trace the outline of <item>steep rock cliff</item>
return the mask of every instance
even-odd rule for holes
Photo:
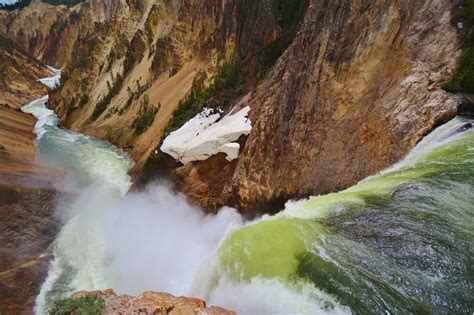
[[[55,199],[60,195],[53,183],[63,176],[58,170],[41,164],[36,160],[35,137],[33,130],[36,120],[33,116],[21,112],[18,108],[48,93],[47,88],[37,80],[52,75],[41,63],[17,43],[0,35],[0,215],[2,219],[0,223],[0,241],[2,245],[0,251],[0,314],[19,314],[31,312],[40,286],[47,274],[49,257],[42,255],[59,230],[59,224],[54,216]]]
[[[183,192],[208,209],[215,210],[226,204],[235,206],[250,214],[280,207],[285,200],[343,189],[399,160],[427,131],[456,114],[458,99],[442,91],[441,86],[448,80],[460,54],[458,34],[452,22],[452,4],[449,0],[413,1],[334,1],[312,0],[300,30],[290,47],[256,90],[248,94],[238,106],[251,106],[250,118],[254,127],[248,138],[239,139],[242,149],[240,158],[229,163],[220,154],[204,162],[190,163],[176,170]],[[239,66],[242,70],[255,67],[255,55],[274,43],[281,35],[280,19],[276,18],[269,3],[225,0],[200,2],[188,1],[111,1],[107,4],[92,0],[71,8],[35,3],[20,12],[0,14],[0,31],[8,34],[40,59],[66,68],[68,80],[52,96],[51,104],[59,114],[63,125],[106,139],[128,150],[137,162],[137,173],[160,142],[163,132],[179,103],[193,91],[199,91],[211,83],[218,67],[236,55],[250,52]],[[248,79],[240,93],[249,91],[257,83],[255,77]],[[232,102],[239,93],[228,99],[224,94],[215,96]],[[145,172],[153,173],[156,163]]]
[[[226,204],[235,206],[250,214],[269,210],[270,205],[278,207],[287,199],[327,193],[343,189],[399,160],[425,135],[434,127],[456,115],[458,99],[440,89],[442,84],[448,80],[460,54],[458,34],[451,22],[452,3],[448,0],[414,1],[334,1],[312,0],[303,24],[293,43],[272,71],[247,102],[252,109],[250,116],[254,127],[238,160],[229,164],[221,161],[223,157],[217,156],[204,162],[189,163],[176,171],[181,178],[183,190],[192,198],[211,210]],[[206,175],[210,168],[226,177],[215,180]]]
[[[54,207],[56,198],[60,195],[52,183],[58,180],[61,176],[61,172],[36,162],[35,157],[36,151],[34,145],[35,137],[33,130],[36,119],[32,116],[9,107],[0,105],[0,215],[2,219],[0,223],[0,241],[2,245],[0,249],[0,314],[18,314],[29,313],[33,308],[36,296],[39,292],[40,286],[47,274],[49,257],[43,255],[44,251],[50,245],[59,229],[59,224],[54,215]],[[26,93],[21,96],[27,97]]]
[[[0,30],[18,42],[26,49],[43,61],[66,69],[62,87],[52,94],[50,104],[58,114],[64,126],[108,140],[128,150],[136,161],[144,160],[160,140],[164,129],[177,106],[193,91],[199,90],[209,85],[220,66],[238,56],[246,54],[246,67],[259,71],[253,56],[277,39],[280,33],[280,28],[268,3],[225,0],[199,1],[154,1],[134,0],[128,1],[112,0],[107,3],[91,0],[71,8],[35,3],[20,11],[0,14]],[[252,80],[261,75],[261,70]]]
[[[37,80],[50,74],[40,62],[30,55],[15,43],[7,38],[0,36],[0,104],[4,104],[15,108],[24,104],[34,98],[41,97],[47,93],[47,88]]]

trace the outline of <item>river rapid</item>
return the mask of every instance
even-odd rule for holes
[[[63,187],[77,195],[72,201],[57,205],[57,214],[65,224],[50,249],[53,256],[48,275],[37,299],[36,314],[46,314],[53,301],[80,290],[99,290],[113,288],[119,293],[139,294],[146,290],[164,291],[177,295],[189,295],[203,298],[211,305],[217,305],[236,310],[241,314],[446,313],[472,314],[474,290],[473,278],[474,200],[474,133],[471,119],[458,117],[438,128],[420,142],[404,160],[342,192],[287,203],[285,210],[278,215],[259,218],[245,223],[234,209],[224,208],[216,216],[206,216],[198,209],[188,204],[183,196],[174,193],[163,183],[154,183],[145,192],[127,194],[131,182],[128,172],[134,163],[124,151],[92,137],[58,128],[56,115],[46,107],[46,96],[23,107],[22,111],[33,114],[38,120],[35,129],[39,159],[63,169],[68,175]]]

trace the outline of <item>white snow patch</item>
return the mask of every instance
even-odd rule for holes
[[[52,72],[54,75],[50,77],[39,79],[38,81],[45,85],[50,89],[54,89],[58,87],[60,84],[61,72],[62,74],[61,70],[55,68],[51,66],[46,66],[48,70]]]
[[[227,154],[227,159],[230,161],[238,157],[240,146],[238,143],[233,143],[242,135],[249,135],[252,128],[250,119],[247,117],[250,110],[249,105],[241,110],[235,113],[231,112],[220,120],[221,113],[215,113],[210,109],[206,108],[199,114],[190,120],[179,129],[171,133],[164,141],[161,147],[161,151],[166,153],[185,164],[192,161],[204,160],[221,152]]]
[[[229,161],[231,161],[237,158],[239,153],[240,147],[241,146],[237,143],[229,143],[219,147],[220,151],[226,153],[227,157],[226,159]]]

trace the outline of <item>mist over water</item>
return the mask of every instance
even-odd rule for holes
[[[242,224],[241,218],[234,209],[223,209],[215,216],[205,215],[187,202],[183,196],[172,192],[164,182],[151,185],[147,191],[125,195],[131,185],[128,173],[133,164],[125,153],[109,144],[91,137],[57,128],[57,116],[44,106],[48,99],[44,97],[23,107],[23,111],[35,115],[38,119],[35,129],[39,158],[44,162],[59,167],[67,172],[67,183],[61,187],[75,194],[74,200],[57,205],[57,215],[65,224],[51,248],[54,258],[47,278],[37,299],[36,313],[44,314],[55,299],[67,297],[78,290],[93,290],[113,288],[119,293],[140,294],[147,290],[165,291],[177,295],[190,295],[192,284],[196,274],[212,253],[228,229]]]
[[[197,290],[208,301],[241,310],[246,314],[331,313],[348,312],[366,314],[450,313],[472,314],[474,290],[472,267],[474,262],[474,132],[471,119],[456,118],[429,134],[403,161],[376,175],[368,178],[345,191],[288,203],[284,211],[276,216],[268,217],[230,233],[221,244]],[[237,291],[250,292],[266,292],[260,300],[251,294],[234,297]],[[300,301],[290,307],[291,302],[278,304],[278,300],[292,301],[294,295]]]
[[[273,314],[418,313],[452,313],[471,314],[474,285],[472,279],[474,228],[474,134],[471,119],[457,118],[438,128],[417,145],[404,160],[342,192],[287,203],[285,210],[279,214],[244,223],[235,209],[225,208],[216,215],[206,215],[186,202],[185,197],[170,190],[165,183],[156,183],[143,192],[126,194],[131,184],[128,172],[133,164],[125,152],[95,138],[57,128],[57,116],[45,107],[46,96],[22,108],[39,118],[35,128],[40,159],[64,169],[69,175],[62,188],[74,193],[74,200],[58,204],[57,214],[65,224],[50,250],[54,257],[46,280],[37,299],[36,313],[44,314],[55,299],[67,297],[75,291],[114,288],[118,293],[139,294],[147,290],[165,291],[177,295],[188,295],[203,298],[211,305],[217,305],[233,309],[242,314]]]
[[[164,291],[177,295],[190,295],[192,283],[195,276],[229,228],[241,225],[240,216],[232,209],[225,209],[215,216],[207,216],[187,203],[183,196],[175,194],[163,183],[152,185],[147,192],[132,194],[122,197],[107,193],[107,189],[94,186],[84,189],[72,204],[63,208],[77,214],[65,225],[53,246],[55,260],[48,279],[43,287],[40,305],[50,305],[52,300],[69,295],[78,290],[93,290],[113,288],[116,292],[136,295],[148,290]]]

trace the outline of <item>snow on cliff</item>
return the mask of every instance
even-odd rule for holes
[[[247,118],[250,108],[248,106],[235,113],[231,112],[219,120],[221,113],[215,113],[210,109],[206,108],[199,114],[190,120],[179,129],[171,133],[164,141],[161,147],[161,151],[166,153],[185,164],[192,161],[205,160],[211,156],[222,152],[226,154],[229,161],[238,157],[240,147],[239,144],[234,142],[238,140],[241,135],[249,135],[252,127],[250,118]]]

